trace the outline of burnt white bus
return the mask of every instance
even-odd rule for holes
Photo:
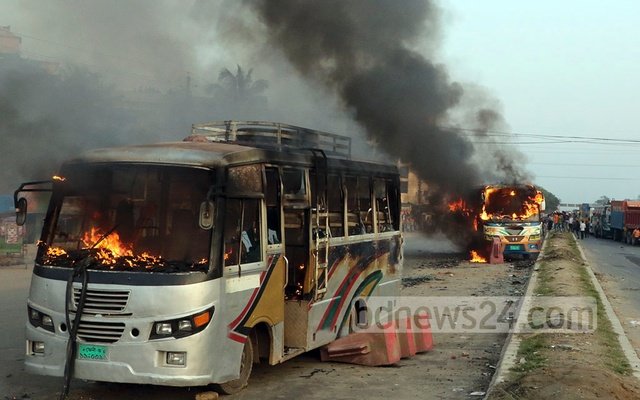
[[[223,392],[234,393],[246,386],[254,362],[276,364],[349,334],[357,298],[398,295],[401,283],[402,249],[399,176],[396,166],[352,159],[350,138],[277,123],[225,121],[196,125],[185,141],[89,151],[64,163],[50,184],[51,196],[33,272],[27,307],[26,370],[31,373],[89,380],[179,386],[218,384]],[[27,209],[24,192],[41,190],[43,182],[24,183],[15,195],[19,223]]]

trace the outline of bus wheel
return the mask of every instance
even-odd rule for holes
[[[248,381],[252,371],[253,361],[253,348],[252,341],[249,336],[245,342],[241,358],[240,374],[238,379],[217,385],[221,392],[224,394],[230,395],[238,393],[248,385]]]

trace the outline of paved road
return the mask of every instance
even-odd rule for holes
[[[636,352],[640,355],[640,246],[632,246],[606,239],[597,239],[590,237],[580,242],[593,269],[601,283]]]

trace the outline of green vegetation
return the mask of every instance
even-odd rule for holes
[[[603,359],[604,365],[613,372],[623,375],[630,375],[632,370],[618,342],[618,335],[614,332],[611,322],[608,318],[601,298],[591,281],[586,264],[580,253],[575,237],[569,233],[553,233],[549,235],[544,257],[539,264],[537,284],[533,292],[539,296],[551,296],[555,295],[552,260],[557,259],[571,260],[578,264],[576,268],[580,278],[582,295],[595,298],[597,306],[597,326],[595,334],[599,344],[606,349]],[[539,352],[547,346],[543,334],[530,336],[522,341],[518,354],[518,358],[525,357],[525,363],[514,367],[512,371],[523,373],[544,365],[545,357]],[[563,249],[551,247],[552,241],[557,238],[564,238],[568,240],[569,246]]]
[[[547,340],[543,334],[536,334],[534,335],[530,335],[521,341],[518,352],[517,359],[524,360],[511,369],[513,370],[511,371],[523,373],[539,368],[545,365],[546,359],[541,352],[546,348],[548,348],[548,344]]]
[[[535,295],[542,296],[547,296],[552,294],[553,290],[551,286],[551,282],[553,281],[553,277],[551,273],[549,263],[545,261],[541,261],[539,264],[538,275],[537,280],[537,284],[534,290]]]

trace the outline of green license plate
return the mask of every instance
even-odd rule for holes
[[[508,245],[508,250],[521,250],[521,245]]]
[[[78,353],[78,358],[86,360],[108,360],[108,347],[104,346],[97,345],[93,345],[79,344]]]

